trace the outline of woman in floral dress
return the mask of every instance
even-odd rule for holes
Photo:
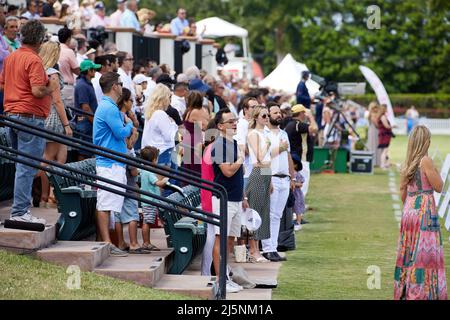
[[[395,272],[394,299],[399,300],[442,300],[447,299],[447,290],[443,250],[443,245],[433,192],[442,192],[443,182],[431,159],[428,155],[428,149],[430,145],[430,131],[424,126],[417,126],[412,132],[409,139],[406,160],[401,173],[401,184],[400,189],[404,205],[402,217]]]

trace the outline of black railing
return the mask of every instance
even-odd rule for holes
[[[23,121],[0,115],[0,121],[9,127],[69,146],[87,151],[93,154],[101,156],[145,170],[187,183],[202,189],[209,191],[218,196],[220,200],[220,217],[196,208],[192,210],[203,214],[219,218],[220,232],[220,271],[218,299],[225,299],[226,295],[226,272],[227,250],[227,205],[228,197],[225,188],[221,185],[184,172],[179,172],[164,166],[158,165],[148,161],[131,157],[129,155],[101,147],[85,141],[63,135],[35,126]],[[193,218],[207,222],[209,219],[197,216],[191,215],[185,212],[180,212],[180,214],[193,217]],[[8,156],[2,155],[4,157],[14,161],[20,162],[24,160]],[[155,206],[167,209],[157,202],[153,202]],[[114,192],[115,188],[106,191]],[[43,161],[43,159],[38,158],[38,161]],[[84,172],[80,173],[84,175],[88,175]],[[88,182],[87,184],[96,186]],[[164,197],[162,201],[167,201]],[[123,187],[127,189],[128,185]],[[204,184],[212,186],[208,187]],[[36,165],[31,166],[36,168]],[[181,205],[177,202],[176,205]]]

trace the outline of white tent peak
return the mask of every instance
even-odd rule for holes
[[[244,38],[248,37],[248,30],[217,17],[210,17],[196,22],[198,32],[202,32],[205,25],[206,27],[205,33],[202,36],[207,38],[209,37],[213,38],[218,37],[222,37],[233,36],[237,37]]]
[[[259,84],[260,87],[267,87],[272,89],[277,90],[283,91],[287,93],[296,93],[297,86],[301,79],[301,75],[303,71],[307,71],[308,69],[306,65],[296,61],[291,54],[287,54],[277,67],[263,80]],[[314,81],[310,79],[306,83],[310,95],[316,94],[319,90],[320,85]]]

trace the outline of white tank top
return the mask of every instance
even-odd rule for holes
[[[252,132],[256,132],[259,136],[259,150],[265,150],[268,139],[266,133],[261,132],[255,129],[252,129],[249,134],[252,134]],[[249,151],[250,161],[252,165],[258,164],[256,153],[257,150],[253,150],[250,145],[249,143],[248,145]],[[270,151],[269,147],[268,150],[264,157],[263,161],[261,162],[266,163],[267,163],[271,161]]]

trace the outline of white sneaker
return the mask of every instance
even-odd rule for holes
[[[240,291],[240,290],[236,285],[238,284],[236,284],[230,280],[227,280],[226,285],[226,292],[229,293],[236,293]]]
[[[10,220],[23,222],[34,223],[46,224],[46,220],[44,219],[35,217],[30,214],[29,212],[21,216],[15,216],[10,218]]]
[[[301,224],[296,224],[298,223],[294,224],[294,231],[300,231],[302,228]]]
[[[244,288],[232,280],[228,280],[231,285],[239,289],[239,290],[243,290]]]

